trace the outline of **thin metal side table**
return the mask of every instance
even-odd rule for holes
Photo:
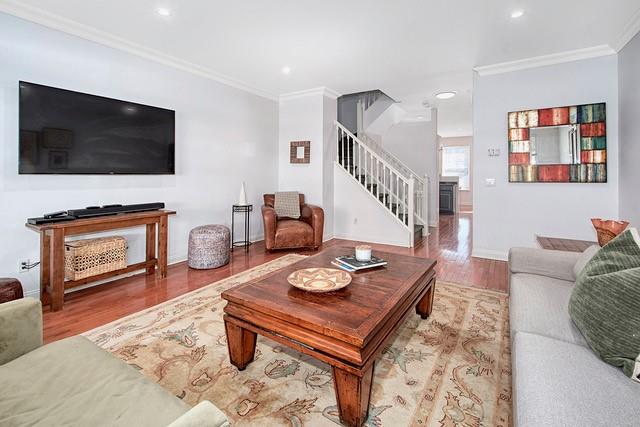
[[[238,247],[244,247],[247,252],[251,244],[250,239],[250,214],[253,210],[253,204],[245,205],[235,205],[235,203],[232,207],[232,218],[231,235],[232,249]],[[240,213],[244,214],[244,239],[237,241],[234,239],[235,231],[235,213]]]

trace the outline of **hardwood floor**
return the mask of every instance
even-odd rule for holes
[[[162,279],[157,275],[136,275],[91,288],[74,292],[65,296],[64,310],[56,312],[44,311],[44,341],[50,342],[87,331],[133,313],[163,302],[284,255],[289,252],[284,251],[269,253],[265,251],[263,242],[256,242],[247,253],[242,249],[234,249],[229,265],[213,270],[190,270],[184,262],[169,266],[167,278]],[[457,215],[441,215],[439,228],[431,228],[431,235],[413,248],[406,248],[384,245],[371,245],[377,250],[437,259],[436,272],[438,280],[459,283],[475,287],[508,292],[507,267],[506,262],[471,258],[472,215],[468,212]],[[334,239],[325,243],[323,247],[339,245],[354,246],[360,242]],[[290,251],[295,253],[311,254],[316,253],[311,251]]]

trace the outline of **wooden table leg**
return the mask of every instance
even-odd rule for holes
[[[420,315],[422,319],[427,319],[430,315],[432,311],[435,291],[435,279],[433,279],[429,286],[431,286],[427,292],[418,303],[416,306],[416,313]]]
[[[156,223],[146,224],[146,261],[152,260],[156,258]],[[156,266],[149,266],[146,270],[146,274],[154,274]]]
[[[46,230],[40,232],[40,298],[43,307],[51,304],[51,295],[49,294],[50,280],[50,238]]]
[[[166,215],[160,216],[158,239],[158,259],[160,274],[163,279],[167,276],[167,257],[168,245],[167,241],[168,233],[168,219]]]
[[[52,232],[50,244],[50,285],[52,290],[51,301],[51,309],[54,311],[58,311],[63,308],[64,298],[64,280],[65,276],[64,267],[64,229],[53,229]]]
[[[334,384],[338,409],[341,423],[350,427],[360,427],[365,423],[368,417],[369,406],[374,366],[373,362],[370,367],[364,371],[361,377],[336,367],[332,367]]]
[[[247,365],[253,361],[256,344],[256,333],[245,329],[235,324],[230,322],[225,319],[225,327],[228,346],[229,355],[231,363],[241,371],[245,369]]]

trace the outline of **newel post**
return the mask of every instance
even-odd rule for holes
[[[410,247],[414,247],[414,238],[415,204],[415,179],[413,175],[411,175],[408,181],[408,210],[407,214],[408,222],[407,224],[409,228],[410,234]]]
[[[424,216],[423,218],[425,222],[425,234],[428,229],[429,223],[429,197],[431,188],[430,187],[430,180],[429,176],[425,173],[424,177],[423,202]]]

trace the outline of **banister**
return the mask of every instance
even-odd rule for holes
[[[352,138],[371,154],[372,154],[388,167],[388,169],[392,171],[398,176],[402,178],[406,181],[408,178],[404,176],[404,174],[400,172],[394,167],[386,160],[376,153],[371,148],[342,125],[339,122],[335,121],[333,122],[349,136]]]

